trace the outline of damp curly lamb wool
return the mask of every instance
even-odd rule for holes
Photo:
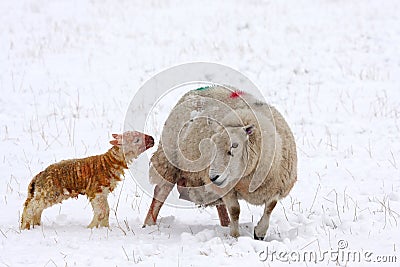
[[[78,195],[86,195],[89,199],[93,209],[94,215],[92,221],[88,227],[109,226],[109,208],[107,199],[108,193],[113,191],[129,163],[147,149],[153,146],[154,142],[152,137],[136,131],[129,131],[122,134],[113,134],[114,140],[109,142],[114,146],[103,154],[80,159],[75,159],[65,160],[52,164],[33,178],[28,187],[28,196],[24,204],[24,208],[21,220],[21,229],[29,229],[41,223],[41,215],[44,209],[70,198],[78,197]]]

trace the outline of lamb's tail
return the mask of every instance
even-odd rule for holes
[[[36,182],[36,177],[34,177],[30,183],[28,187],[28,195],[24,205],[26,207],[32,199],[33,199],[35,190]]]

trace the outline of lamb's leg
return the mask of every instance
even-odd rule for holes
[[[40,203],[43,197],[40,193],[36,191],[36,177],[34,177],[30,183],[28,187],[28,195],[26,200],[24,204],[24,209],[21,218],[21,229],[30,229],[30,228],[35,226],[36,225],[40,225],[41,217],[42,212],[45,207],[41,207],[44,205],[40,205]]]
[[[270,216],[277,203],[276,199],[271,201],[265,204],[264,211],[264,213],[257,225],[254,229],[254,239],[261,240],[263,240],[269,227],[269,224]]]
[[[94,212],[93,218],[91,222],[88,226],[88,228],[101,227],[109,227],[109,207],[107,199],[108,194],[106,193],[97,193],[94,198],[90,198],[90,200],[93,210],[93,214]]]
[[[239,222],[240,206],[237,197],[236,193],[233,191],[224,196],[223,200],[228,210],[230,217],[231,221],[230,226],[230,235],[234,237],[238,237],[239,235]]]
[[[41,216],[44,209],[48,207],[52,206],[52,203],[45,201],[45,199],[37,198],[33,199],[31,199],[26,201],[24,205],[24,208],[21,220],[21,229],[30,229],[30,228],[41,224]]]
[[[35,214],[34,212],[35,208],[35,204],[36,204],[34,200],[27,200],[24,205],[24,208],[21,219],[21,229],[29,229],[35,225],[34,220]],[[39,219],[39,224],[40,222],[40,217]]]
[[[40,204],[39,204],[34,212],[33,221],[33,225],[40,225],[41,223],[41,217],[42,213],[45,208],[45,206]]]
[[[55,199],[51,198],[52,201],[50,201],[39,193],[37,193],[35,197],[36,198],[28,198],[25,202],[24,207],[24,211],[22,212],[21,223],[21,229],[28,229],[33,228],[37,225],[40,225],[43,210],[51,206],[60,202],[51,202]]]
[[[154,190],[153,199],[146,217],[143,227],[153,225],[155,225],[160,210],[166,199],[173,188],[174,187],[168,184],[164,184],[163,186],[156,185]]]

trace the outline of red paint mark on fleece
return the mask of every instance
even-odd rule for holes
[[[235,91],[231,93],[229,97],[232,98],[237,98],[244,94],[244,92],[242,91]]]

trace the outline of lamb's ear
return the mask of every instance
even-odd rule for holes
[[[248,126],[244,126],[243,128],[247,135],[252,135],[254,133],[255,127],[254,125],[246,125]]]
[[[112,134],[113,139],[114,138],[117,138],[121,135],[117,134]]]
[[[114,140],[110,141],[110,145],[111,144],[115,146],[120,145],[118,141],[119,140]]]

